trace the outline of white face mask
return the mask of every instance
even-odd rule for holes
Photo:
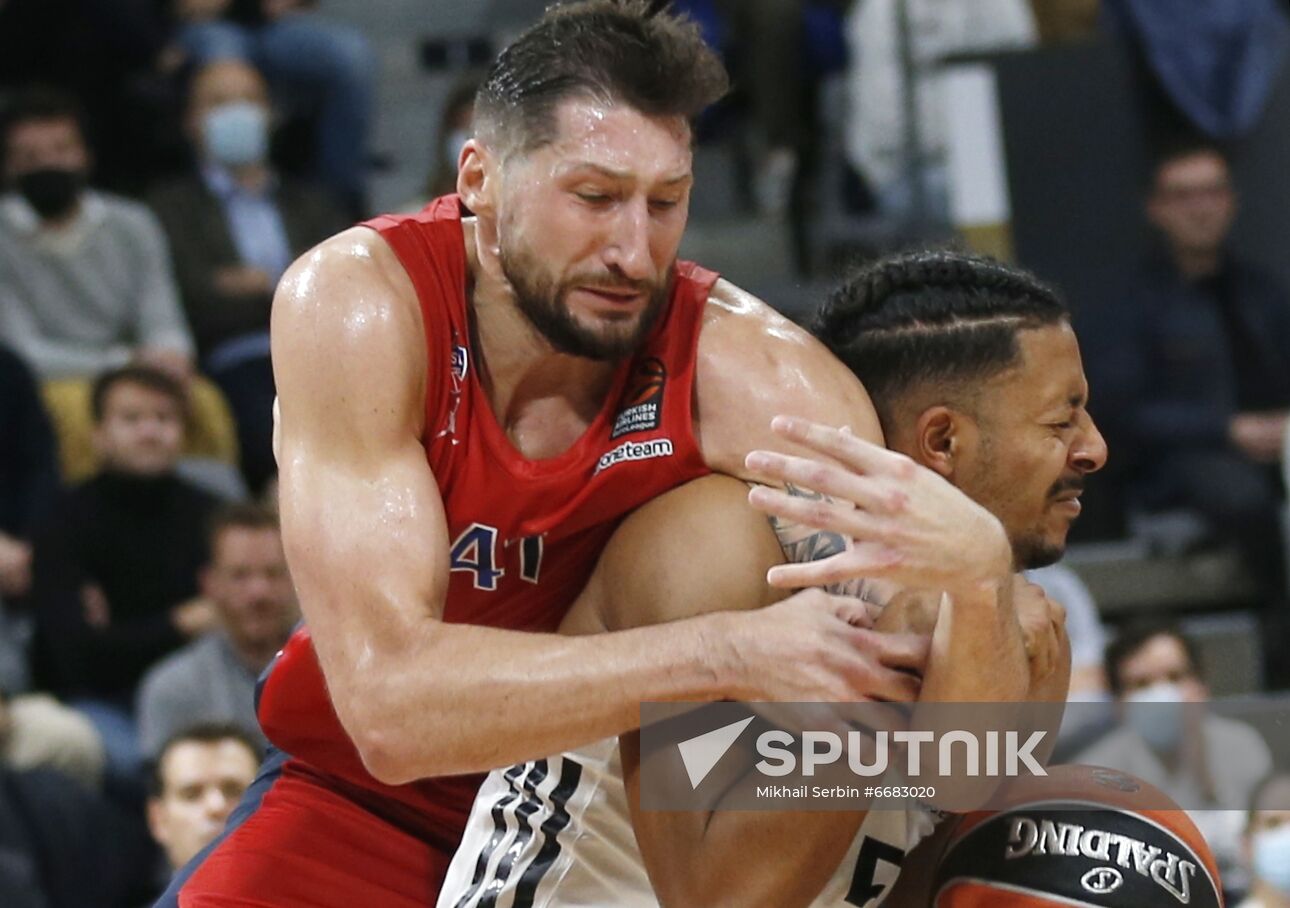
[[[214,161],[229,167],[238,167],[262,162],[267,156],[269,145],[269,112],[261,105],[247,101],[235,101],[218,106],[207,112],[203,122],[203,138],[207,153]]]
[[[456,167],[462,148],[473,135],[468,129],[454,129],[448,133],[444,140],[443,152],[446,160],[451,167]]]
[[[1259,832],[1252,837],[1253,867],[1255,876],[1284,895],[1290,896],[1290,824],[1276,828]]]
[[[1136,691],[1126,696],[1125,714],[1127,724],[1138,733],[1149,746],[1160,752],[1172,752],[1177,748],[1183,733],[1184,693],[1179,685],[1166,682],[1160,682]]]

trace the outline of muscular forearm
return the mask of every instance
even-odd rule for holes
[[[754,699],[761,695],[735,643],[737,616],[716,614],[667,625],[586,637],[534,634],[434,622],[372,672],[360,659],[327,674],[338,713],[374,776],[393,785],[429,776],[482,771],[572,749],[591,741],[617,735],[639,725],[639,706],[642,701]]]

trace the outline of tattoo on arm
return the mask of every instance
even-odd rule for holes
[[[788,561],[794,563],[802,563],[826,558],[845,551],[849,541],[841,534],[819,530],[771,515],[769,519]],[[830,584],[825,588],[829,593],[865,598],[866,582],[862,578]],[[791,495],[817,500],[831,501],[828,497],[816,492],[787,484],[785,490]]]

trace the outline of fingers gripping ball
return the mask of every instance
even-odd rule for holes
[[[935,908],[1054,908],[1087,905],[1091,908],[1219,908],[1223,905],[1216,863],[1201,834],[1181,809],[1159,809],[1169,799],[1144,782],[1120,772],[1089,766],[1050,766],[1048,777],[1024,780],[1007,792],[1004,810],[966,814],[947,845],[936,870],[933,904]]]

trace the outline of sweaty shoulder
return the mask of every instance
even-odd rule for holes
[[[858,379],[814,337],[752,295],[722,279],[714,288],[707,303],[699,342],[695,392],[697,432],[706,464],[713,470],[739,477],[748,477],[743,464],[746,453],[756,448],[786,449],[786,444],[771,432],[770,423],[775,415],[793,415],[832,425],[848,425],[858,436],[882,444],[881,430],[872,403]]]
[[[412,283],[392,250],[375,231],[358,226],[333,236],[303,255],[287,270],[275,294],[271,324],[272,351],[284,424],[291,422],[293,405],[305,411],[310,400],[369,412],[369,426],[384,423],[418,431],[423,412],[426,354],[420,310]],[[363,400],[356,399],[356,389],[363,389]]]

